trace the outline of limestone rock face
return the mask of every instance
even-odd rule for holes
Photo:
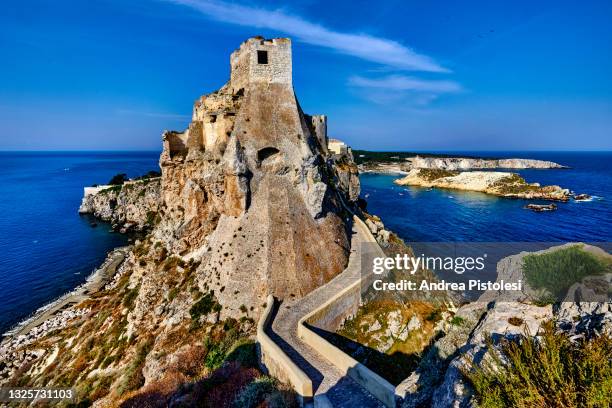
[[[322,144],[326,137],[322,117],[315,116],[318,126],[312,127],[313,117],[306,117],[299,107],[292,85],[283,72],[281,80],[267,80],[270,73],[261,74],[244,53],[250,53],[262,46],[270,53],[270,59],[287,58],[287,41],[250,39],[234,53],[231,80],[218,91],[200,98],[194,106],[193,120],[185,132],[165,132],[160,164],[162,170],[161,193],[161,222],[153,232],[155,238],[163,243],[170,252],[198,260],[197,281],[201,289],[212,289],[227,313],[232,314],[242,305],[257,307],[265,302],[266,294],[271,293],[280,298],[303,295],[330,280],[346,266],[349,248],[348,225],[342,214],[341,195],[347,203],[357,200],[359,189],[356,167],[351,159],[341,166],[330,160]],[[243,63],[250,67],[244,72],[237,72]]]
[[[150,178],[148,179],[131,181],[119,186],[109,186],[87,187],[79,210],[80,214],[91,214],[98,218],[111,223],[114,228],[125,231],[129,229],[139,231],[152,227],[157,219],[160,203],[160,178]]]
[[[554,162],[540,160],[515,158],[507,159],[492,159],[470,158],[453,157],[443,158],[417,156],[409,159],[412,168],[433,169],[456,170],[485,169],[505,168],[508,169],[526,169],[530,168],[539,169],[552,169],[565,168],[567,167]]]
[[[526,285],[524,291],[504,294],[493,291],[484,292],[476,302],[470,303],[459,308],[456,315],[462,317],[465,323],[459,328],[454,328],[444,337],[435,343],[435,348],[439,350],[439,358],[444,359],[455,354],[443,375],[443,382],[433,390],[431,402],[432,407],[469,406],[472,402],[472,389],[462,373],[473,362],[479,364],[486,359],[490,352],[486,339],[488,335],[497,343],[502,339],[510,339],[526,333],[536,337],[545,321],[554,320],[559,330],[564,332],[573,341],[579,339],[602,335],[610,335],[612,331],[612,304],[607,297],[596,301],[582,301],[572,298],[576,289],[586,286],[585,282],[594,277],[582,279],[582,282],[571,287],[565,300],[553,305],[540,306],[530,301],[536,293]],[[522,252],[502,259],[497,265],[498,281],[526,280],[522,270],[522,260],[529,252]],[[604,250],[586,244],[583,249],[600,256],[611,257]],[[566,244],[533,253],[540,254],[555,251],[574,244]],[[459,348],[447,347],[463,330]],[[611,274],[605,274],[597,277],[608,282]]]

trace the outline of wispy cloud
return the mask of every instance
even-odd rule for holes
[[[291,36],[302,42],[332,49],[338,52],[398,69],[405,70],[446,73],[450,71],[428,56],[416,52],[410,48],[396,41],[360,33],[345,33],[332,30],[319,24],[308,21],[299,16],[291,15],[282,10],[272,10],[214,0],[165,0],[172,3],[190,7],[215,20],[238,25],[252,27],[275,30]]]
[[[441,95],[458,93],[463,91],[462,87],[459,83],[449,80],[432,80],[400,75],[392,75],[376,78],[369,78],[355,75],[349,78],[348,83],[360,96],[372,102],[383,105],[396,105],[401,104],[405,108],[419,107],[419,109],[426,107],[438,99]]]
[[[408,76],[396,75],[391,75],[385,77],[372,79],[359,76],[353,76],[349,78],[349,84],[355,86],[365,88],[394,91],[409,91],[433,93],[437,94],[444,93],[454,93],[459,92],[463,89],[460,84],[454,81],[448,80],[430,80],[417,78]]]

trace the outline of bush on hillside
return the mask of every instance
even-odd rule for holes
[[[550,296],[558,299],[562,298],[573,284],[579,282],[585,277],[604,273],[607,268],[606,263],[591,253],[584,250],[582,245],[574,245],[569,247],[542,254],[533,254],[525,256],[523,260],[523,271],[528,285],[533,288],[547,291]]]
[[[121,185],[125,183],[128,179],[127,175],[124,173],[120,173],[115,175],[114,175],[108,183],[110,185]]]
[[[560,407],[572,408],[582,407],[591,408],[612,406],[612,342],[610,337],[602,336],[587,340],[572,342],[565,333],[556,331],[553,321],[544,324],[541,336],[533,337],[527,334],[515,340],[503,340],[496,352],[490,353],[492,359],[471,370],[465,370],[464,374],[473,386],[479,406],[484,408],[525,407],[555,408]],[[494,346],[489,338],[489,350]]]

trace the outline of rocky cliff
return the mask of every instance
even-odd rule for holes
[[[313,126],[299,107],[291,81],[291,42],[287,39],[264,40],[258,37],[247,40],[231,56],[231,80],[218,90],[200,98],[194,104],[192,121],[184,132],[168,131],[163,133],[163,150],[160,158],[161,178],[87,190],[80,211],[108,220],[120,229],[150,229],[150,233],[130,250],[115,276],[103,290],[72,308],[84,311],[65,321],[61,329],[41,335],[33,342],[9,351],[31,356],[16,362],[9,378],[0,379],[4,383],[45,386],[76,386],[79,397],[100,406],[143,406],[143,400],[155,389],[155,400],[165,406],[179,397],[184,407],[204,401],[197,388],[180,389],[180,384],[211,375],[223,362],[233,361],[229,354],[245,347],[269,293],[280,299],[302,296],[333,278],[345,268],[350,250],[351,217],[345,208],[354,206],[359,192],[358,172],[350,154],[330,156],[325,148],[327,126]],[[219,376],[253,376],[242,368],[223,372]]]
[[[564,169],[569,167],[553,162],[531,159],[511,158],[513,159],[490,159],[470,157],[425,157],[406,152],[377,152],[359,151],[359,170],[363,172],[371,172],[387,174],[405,174],[413,169],[446,170],[450,171],[484,169]]]
[[[132,230],[139,231],[152,228],[159,219],[158,215],[161,202],[161,178],[146,178],[146,179],[130,181],[120,185],[108,185],[93,187],[85,187],[84,194],[79,210],[79,214],[90,214],[97,218],[110,223],[114,229],[124,232]]]
[[[445,158],[416,156],[412,158],[408,159],[411,168],[432,169],[457,170],[484,169],[493,169],[497,168],[514,169],[551,169],[568,168],[555,162],[530,159],[521,159],[517,158],[505,159],[493,159],[471,158],[451,157]]]

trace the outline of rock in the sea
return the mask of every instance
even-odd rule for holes
[[[592,197],[588,194],[584,194],[584,193],[582,194],[575,194],[573,195],[573,199],[576,201],[589,201]]]
[[[557,210],[557,205],[553,203],[547,205],[535,204],[528,204],[523,208],[531,210],[535,212],[545,212]]]

